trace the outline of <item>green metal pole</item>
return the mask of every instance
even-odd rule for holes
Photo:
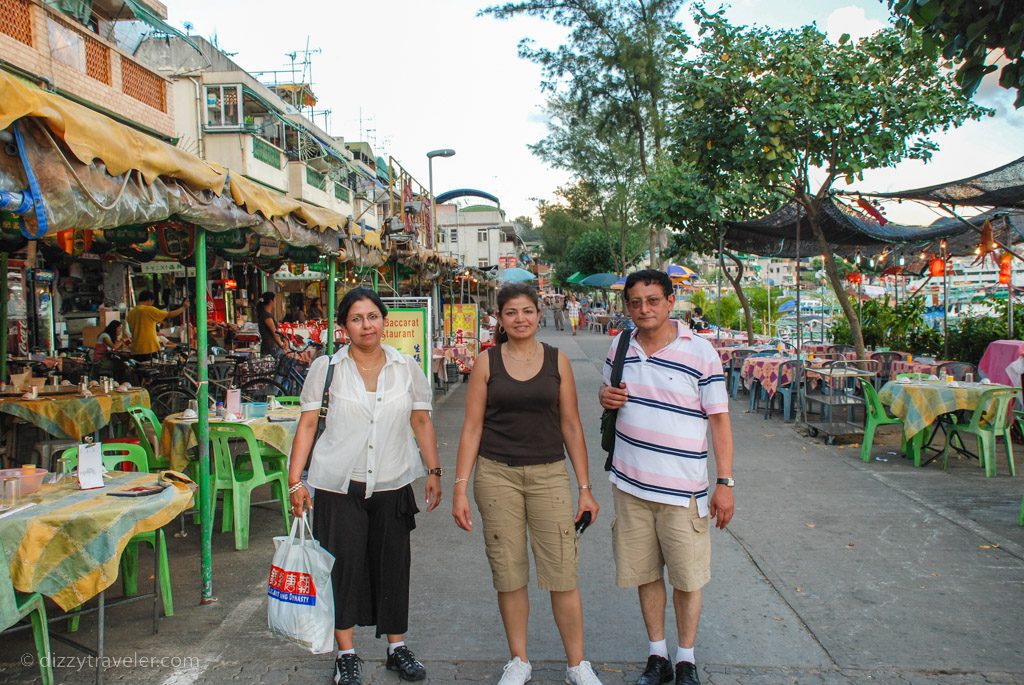
[[[376,269],[373,270],[372,278],[373,288],[375,292],[379,292],[379,271]]]
[[[0,256],[0,382],[6,382],[7,378],[8,332],[8,254],[3,252]]]
[[[334,354],[335,344],[336,294],[337,257],[329,254],[328,259],[329,264],[328,281],[327,308],[327,355]]]
[[[208,369],[207,289],[206,230],[197,226],[195,252],[196,284],[196,345],[198,361],[198,388],[197,395],[198,417],[199,496],[201,527],[201,604],[217,601],[213,594],[212,577],[212,542],[213,516],[210,479]]]

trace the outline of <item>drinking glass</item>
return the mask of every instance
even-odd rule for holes
[[[197,400],[189,400],[188,402],[187,411],[193,416],[197,416],[198,408],[198,404]]]
[[[974,383],[975,380],[973,372],[968,372],[966,373],[965,374],[965,382],[968,383]]]
[[[20,478],[16,477],[10,477],[0,480],[0,511],[5,511],[14,508],[17,504],[20,493]]]

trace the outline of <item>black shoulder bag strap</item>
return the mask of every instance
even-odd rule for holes
[[[610,380],[610,387],[618,387],[621,382],[625,360],[632,335],[629,330],[623,330],[620,335],[612,365]],[[604,435],[602,434],[602,446],[607,449],[607,456],[604,467],[605,471],[611,471],[614,448],[614,431],[618,410],[605,410],[605,414],[602,418],[602,433],[606,425],[610,425],[610,441],[606,447]]]
[[[328,368],[323,389],[322,402],[319,411],[317,428],[313,442],[314,448],[326,427],[326,420],[330,398],[329,393],[335,369],[334,359],[330,359],[328,364]]]

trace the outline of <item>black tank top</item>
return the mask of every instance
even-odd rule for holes
[[[490,375],[488,385],[487,402],[479,451],[481,456],[513,466],[522,466],[558,462],[565,458],[564,443],[560,425],[559,391],[561,378],[558,369],[558,349],[542,344],[544,357],[541,369],[533,378],[525,381],[516,380],[509,375],[503,363],[500,344],[488,350]]]

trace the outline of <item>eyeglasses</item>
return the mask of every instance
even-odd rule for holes
[[[640,309],[645,304],[652,309],[657,307],[667,299],[664,297],[651,296],[644,299],[640,298],[632,298],[627,301],[627,306],[631,309]]]
[[[372,313],[364,317],[360,315],[353,316],[349,321],[350,324],[361,325],[364,321],[374,324],[380,322],[383,317],[377,313]]]

